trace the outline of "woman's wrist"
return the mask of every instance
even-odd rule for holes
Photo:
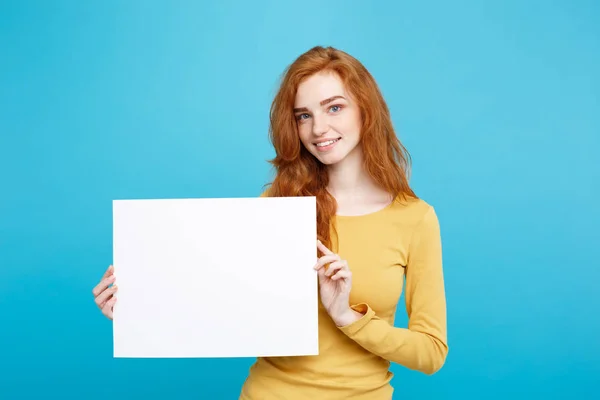
[[[356,311],[349,307],[349,308],[339,315],[332,318],[337,327],[341,327],[349,325],[361,319],[364,315]]]

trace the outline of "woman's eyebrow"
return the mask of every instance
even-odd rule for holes
[[[337,99],[341,99],[339,98],[346,100],[343,96],[339,95],[334,95],[336,96],[333,96],[321,101],[319,105],[323,106]],[[294,108],[294,113],[302,112],[306,112],[309,110],[305,107],[300,107],[302,108]]]

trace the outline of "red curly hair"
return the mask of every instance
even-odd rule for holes
[[[334,197],[327,191],[328,175],[325,166],[306,150],[299,138],[297,123],[293,111],[297,89],[301,82],[316,73],[323,71],[331,71],[337,73],[347,89],[358,103],[362,121],[360,142],[364,155],[364,167],[373,180],[397,199],[409,197],[417,197],[408,184],[410,156],[395,134],[388,107],[373,77],[359,61],[343,51],[330,47],[316,46],[300,56],[284,71],[278,92],[271,104],[269,136],[276,153],[275,158],[269,161],[275,168],[276,174],[268,190],[268,195],[272,197],[317,196],[317,229],[318,239],[331,248],[332,219],[336,213],[337,205]]]

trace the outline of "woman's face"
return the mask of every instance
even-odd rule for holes
[[[343,160],[358,147],[360,139],[361,120],[358,106],[349,95],[337,74],[329,71],[323,71],[308,78],[300,84],[296,94],[294,109],[300,140],[309,152],[324,164],[329,165],[337,164]]]

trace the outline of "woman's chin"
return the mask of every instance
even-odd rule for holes
[[[334,165],[341,161],[341,157],[340,156],[333,153],[328,153],[330,154],[319,154],[315,155],[318,161],[319,161],[323,164],[329,166]]]

